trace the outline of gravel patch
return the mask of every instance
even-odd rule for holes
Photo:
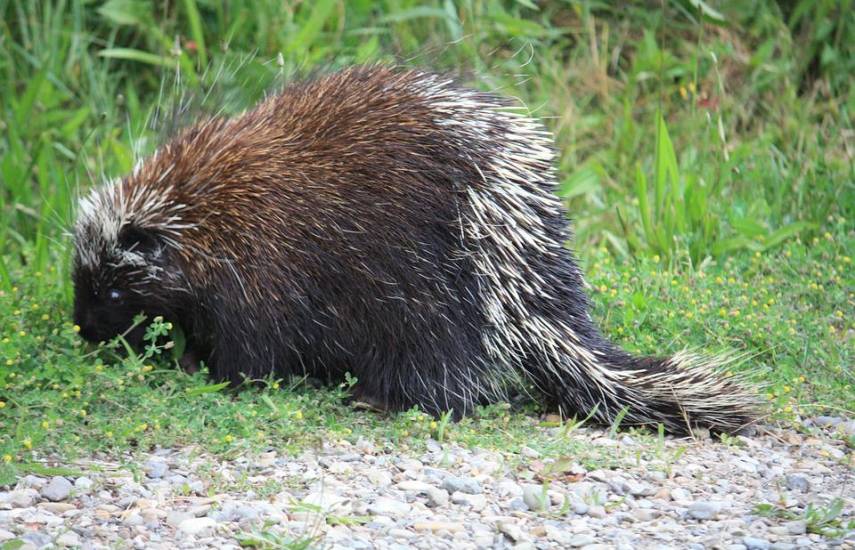
[[[620,468],[583,467],[571,457],[525,447],[514,453],[466,449],[451,443],[428,442],[425,452],[414,454],[366,441],[332,443],[296,456],[281,456],[274,451],[231,459],[211,456],[198,448],[166,449],[124,457],[97,457],[67,465],[45,460],[46,465],[71,467],[83,473],[78,477],[25,476],[0,493],[0,545],[17,540],[24,549],[59,548],[240,548],[241,543],[266,539],[270,548],[310,539],[327,549],[356,549],[605,548],[731,548],[736,549],[855,548],[855,533],[838,528],[855,521],[855,491],[852,453],[839,436],[849,422],[821,417],[808,422],[810,435],[774,428],[763,429],[757,436],[733,438],[733,444],[665,438],[664,443],[645,436],[619,434],[613,439],[603,430],[582,428],[572,432],[573,441],[625,458]],[[808,507],[827,507],[834,501],[843,503],[834,532],[817,533],[817,523],[805,514]],[[760,513],[762,506],[778,510],[772,515]],[[131,462],[140,465],[132,470],[121,465]]]

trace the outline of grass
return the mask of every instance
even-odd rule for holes
[[[71,294],[67,231],[79,189],[129,170],[138,156],[152,149],[170,128],[205,110],[239,111],[271,87],[318,67],[393,60],[452,71],[474,85],[520,98],[556,133],[561,196],[574,216],[576,240],[605,332],[634,352],[664,354],[687,347],[742,354],[733,371],[746,372],[768,398],[772,418],[788,422],[822,413],[853,415],[853,267],[855,172],[851,149],[855,100],[850,81],[855,24],[851,2],[758,2],[750,9],[734,9],[724,3],[702,17],[677,0],[653,6],[638,1],[618,10],[593,2],[500,2],[473,0],[450,2],[231,2],[227,5],[189,0],[167,4],[114,0],[96,6],[77,0],[38,2],[0,0],[0,379],[0,484],[41,467],[49,454],[70,458],[95,451],[112,453],[194,443],[226,456],[273,447],[295,451],[327,440],[368,438],[404,449],[419,449],[427,437],[487,448],[516,449],[526,444],[549,456],[575,455],[600,467],[618,462],[574,443],[571,430],[531,430],[543,423],[532,407],[492,406],[459,423],[431,419],[416,410],[389,416],[354,410],[343,401],[348,386],[320,389],[305,381],[269,380],[238,392],[210,384],[203,374],[187,375],[172,368],[170,350],[152,346],[149,356],[120,357],[115,350],[85,348],[70,322]]]
[[[817,534],[831,538],[842,537],[855,529],[855,520],[847,520],[841,517],[844,507],[844,499],[836,498],[826,506],[807,505],[803,512],[797,513],[778,505],[765,503],[755,506],[754,513],[758,516],[781,519],[789,521],[805,521],[807,532]]]

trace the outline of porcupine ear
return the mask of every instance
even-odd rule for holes
[[[122,250],[138,254],[152,261],[159,259],[162,256],[164,244],[157,234],[153,232],[133,225],[129,225],[122,229],[119,234],[118,241],[119,246]]]

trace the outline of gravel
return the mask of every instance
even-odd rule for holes
[[[463,448],[455,444],[429,441],[419,453],[369,441],[338,442],[294,456],[284,456],[271,449],[262,454],[225,458],[208,455],[196,448],[165,449],[125,456],[95,456],[70,464],[41,457],[45,465],[70,467],[83,473],[77,478],[26,475],[11,487],[0,487],[0,546],[10,541],[27,550],[45,548],[217,548],[238,550],[248,539],[290,542],[309,540],[333,550],[376,549],[597,548],[711,548],[776,550],[855,547],[855,534],[842,529],[855,519],[852,454],[839,435],[850,420],[824,417],[807,421],[805,433],[768,427],[752,437],[736,437],[727,445],[707,438],[694,441],[620,434],[615,439],[601,429],[576,428],[566,450],[522,448],[515,453]],[[843,502],[838,521],[820,535],[808,520],[806,509],[826,510],[832,502]],[[760,504],[779,513],[759,514]]]

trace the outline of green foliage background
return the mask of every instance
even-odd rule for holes
[[[69,322],[71,293],[67,241],[76,195],[93,184],[124,173],[171,130],[203,111],[238,112],[278,85],[312,72],[355,63],[393,62],[448,71],[469,84],[518,98],[555,133],[559,154],[560,196],[566,201],[577,231],[575,245],[588,268],[600,317],[609,333],[636,352],[665,353],[688,345],[744,351],[779,414],[790,417],[818,410],[852,411],[853,253],[855,194],[853,154],[855,7],[851,1],[704,2],[700,0],[631,1],[365,0],[272,1],[0,0],[0,379],[0,449],[13,465],[39,450],[142,445],[208,438],[224,449],[238,441],[296,440],[293,422],[268,432],[309,407],[306,423],[341,435],[348,425],[410,434],[411,415],[380,426],[334,405],[332,393],[245,392],[238,398],[206,385],[205,378],[153,367],[134,357],[105,370],[109,352],[83,350]]]

